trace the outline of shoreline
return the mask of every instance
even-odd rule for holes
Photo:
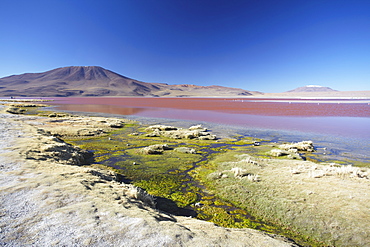
[[[282,237],[273,235],[250,229],[229,229],[218,227],[211,223],[190,218],[169,215],[150,208],[138,200],[123,194],[123,184],[114,181],[110,172],[89,167],[71,165],[67,163],[63,164],[57,161],[25,159],[19,154],[36,147],[50,146],[54,143],[51,138],[37,132],[35,127],[30,126],[23,121],[30,121],[37,126],[40,117],[15,116],[6,114],[12,118],[2,117],[1,124],[7,134],[2,136],[4,141],[8,140],[7,152],[0,155],[2,163],[0,172],[1,184],[1,208],[2,216],[0,220],[1,235],[0,240],[1,245],[44,246],[103,246],[193,246],[197,245],[224,246],[296,246]]]
[[[275,174],[278,170],[280,173],[280,176],[284,174],[284,178],[292,177],[299,178],[298,180],[300,181],[294,183],[298,186],[299,184],[304,182],[304,180],[307,180],[307,173],[311,169],[310,166],[311,163],[302,163],[297,161],[293,161],[290,163],[286,162],[282,163],[287,167],[285,168],[281,171],[280,172],[279,169],[281,170],[281,168],[278,168],[282,165],[280,163],[276,163],[276,165],[273,165],[275,164],[271,162],[266,165],[270,170],[275,172]],[[284,203],[284,207],[289,206],[291,209],[294,208],[294,204],[298,202],[300,206],[301,204],[301,198],[303,201],[304,197],[309,196],[311,199],[308,200],[312,200],[312,197],[318,196],[319,199],[322,195],[323,196],[319,189],[323,189],[319,187],[324,185],[322,184],[317,184],[319,190],[317,191],[314,190],[312,186],[312,185],[315,185],[317,183],[321,183],[324,178],[319,182],[317,179],[309,180],[310,183],[313,183],[311,186],[312,193],[304,192],[308,195],[303,196],[301,195],[297,197],[300,197],[292,200],[293,203],[293,205],[288,205],[284,200],[285,200],[286,196],[282,195],[282,198]],[[301,167],[303,170],[298,174],[302,174],[300,175],[296,176],[292,176],[292,174],[289,170],[288,168],[292,169],[293,168],[299,168],[297,167]],[[342,225],[341,226],[342,222],[338,221],[334,221],[337,223],[330,225],[334,227],[333,228],[332,230],[337,230],[341,229]],[[263,173],[260,174],[263,174],[262,178],[265,179],[271,177],[272,175],[267,172],[268,169],[258,171]],[[335,183],[340,182],[338,183],[348,184],[348,181],[344,180],[342,181],[335,178],[329,177],[331,182]],[[271,198],[269,199],[272,206],[273,205],[278,201],[274,200],[279,197],[275,193],[274,195],[276,198]],[[259,184],[264,186],[272,186],[273,183],[269,185],[268,179]],[[309,224],[306,220],[310,221],[308,215],[305,215],[305,219],[308,219],[303,221],[307,224]],[[361,195],[360,191],[358,191],[355,197],[357,197],[361,196],[360,193]],[[319,165],[314,169],[318,169],[318,168],[322,169],[324,168]],[[236,163],[239,162],[238,159],[235,159],[236,160],[232,162]],[[326,197],[322,198],[321,197],[320,201],[325,201],[324,198]],[[260,211],[267,210],[260,207]],[[214,169],[216,172],[218,168],[216,167],[215,169],[215,167],[211,169]],[[304,209],[308,212],[307,213],[311,211],[306,208]],[[298,213],[298,215],[294,215],[293,213],[294,216],[299,218],[300,217]],[[303,164],[307,167],[303,169],[302,166]],[[343,192],[343,194],[344,198],[347,194]],[[345,246],[342,241],[341,243],[343,244],[339,245],[340,246]],[[281,214],[288,219],[287,215]],[[356,228],[356,234],[360,234],[359,233]],[[232,243],[234,246],[236,242],[229,242]],[[220,162],[222,168],[223,167],[224,167],[223,163],[221,164]],[[255,195],[258,200],[258,196],[256,193]],[[276,181],[279,181],[279,179],[275,178]],[[366,232],[365,231],[365,235],[370,233]],[[353,181],[350,179],[349,181],[352,183]],[[330,198],[330,192],[327,196],[329,195],[329,200]],[[362,238],[361,236],[361,241],[363,241],[363,236]],[[37,120],[35,120],[36,124],[37,127]],[[234,229],[230,231],[237,230],[238,229]],[[251,169],[250,167],[246,167],[246,168]],[[281,184],[277,185],[279,186],[283,185]],[[319,205],[314,206],[317,207],[319,207]],[[280,210],[279,207],[275,207]],[[199,224],[204,224],[199,222],[198,222]],[[365,185],[367,182],[368,181],[365,181]],[[286,180],[285,182],[287,184],[288,184]],[[366,200],[370,198],[365,198]],[[273,211],[271,207],[270,209],[272,211]],[[231,241],[236,241],[235,239]],[[353,246],[357,246],[357,245],[351,245]],[[289,221],[286,223],[289,224]],[[258,168],[254,168],[252,169],[256,169]],[[362,180],[360,181],[362,181],[361,183],[364,181]],[[296,191],[300,193],[298,190]],[[365,230],[366,228],[364,224]],[[357,238],[360,236],[356,236]],[[322,178],[321,176],[320,180]],[[271,187],[274,188],[274,187],[275,186]],[[252,191],[251,191],[252,193],[254,192]],[[312,202],[309,203],[312,204]],[[277,206],[276,203],[275,206]],[[295,208],[297,206],[296,204]],[[358,212],[358,211],[359,210],[355,211]],[[301,217],[303,216],[302,214]],[[239,245],[242,246],[244,245]],[[231,159],[230,161],[232,161]],[[305,173],[306,175],[304,175]],[[269,187],[265,187],[267,188]],[[291,194],[290,196],[292,196]],[[342,198],[341,196],[340,198]],[[351,199],[353,199],[352,197]],[[357,199],[359,198],[355,198]],[[303,203],[302,205],[304,205]],[[171,217],[173,217],[172,215]],[[272,217],[274,217],[273,215]],[[319,217],[318,219],[320,219]],[[224,227],[223,229],[225,229]],[[337,239],[336,241],[338,241]],[[363,243],[365,242],[361,242]],[[264,184],[265,182],[265,185]],[[332,185],[333,187],[333,184]],[[350,193],[350,190],[349,191]],[[281,194],[281,191],[280,192]],[[307,199],[306,200],[307,202]],[[311,223],[312,225],[312,222]],[[208,225],[207,226],[208,228]],[[365,238],[366,240],[366,237]]]
[[[92,117],[97,116],[111,118],[117,118],[128,119],[139,122],[140,124],[149,125],[161,124],[172,125],[183,128],[187,128],[190,126],[200,124],[209,128],[214,133],[221,138],[232,138],[235,136],[244,136],[254,138],[258,138],[270,140],[270,142],[277,142],[281,143],[286,142],[297,142],[303,140],[314,140],[315,146],[319,147],[315,153],[320,155],[319,160],[323,161],[328,160],[335,162],[340,162],[345,161],[350,164],[363,166],[362,165],[370,162],[369,149],[370,151],[370,140],[366,137],[340,136],[339,138],[337,134],[325,134],[313,132],[304,132],[297,130],[276,129],[268,128],[247,127],[238,125],[193,120],[177,119],[131,115],[125,115],[110,113],[90,112],[68,111],[60,111],[67,113],[90,116]]]

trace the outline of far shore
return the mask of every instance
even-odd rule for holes
[[[360,100],[366,101],[370,100],[370,90],[368,91],[340,91],[318,92],[295,92],[267,93],[257,93],[250,95],[227,95],[223,96],[201,95],[174,95],[157,97],[143,96],[141,97],[146,98],[241,98],[246,99],[267,100],[271,99],[282,100],[286,99],[297,100],[330,100],[330,102],[337,100],[339,101],[343,100],[346,101],[350,100],[354,100],[354,103]],[[0,96],[0,100],[13,101],[20,101],[25,100],[38,101],[36,97],[6,96]],[[91,98],[97,97],[116,98],[136,98],[139,96],[100,96],[87,96]],[[40,99],[57,98],[67,98],[65,97],[57,97],[49,96],[47,97],[40,97]],[[82,95],[80,96],[72,96],[75,97],[87,97]]]

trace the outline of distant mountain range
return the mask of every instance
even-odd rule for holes
[[[334,90],[328,87],[321,86],[317,85],[306,85],[308,86],[300,87],[299,87],[293,90],[287,91],[287,93],[293,93],[310,92],[335,92],[338,90]]]
[[[274,97],[281,98],[344,98],[349,99],[370,98],[370,91],[338,91],[331,88],[317,85],[308,85],[303,87],[299,87],[295,89],[280,93],[264,93],[262,97],[271,98],[276,98]]]
[[[41,73],[28,73],[0,78],[0,96],[11,97],[56,97],[79,96],[140,96],[159,97],[163,96],[170,97],[221,97],[257,95],[262,94],[259,92],[249,91],[241,89],[217,86],[176,85],[170,85],[163,83],[148,83],[129,78],[98,66],[73,66],[67,67],[59,68]]]

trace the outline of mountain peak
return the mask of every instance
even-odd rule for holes
[[[308,85],[304,87],[311,87],[320,88],[324,86],[316,85]]]
[[[104,69],[104,68],[97,66],[68,66],[70,67],[65,67],[59,68],[49,71],[48,75],[42,80],[53,80],[57,79],[59,80],[61,79],[65,81],[77,81],[88,80],[86,81],[93,80],[101,80],[105,81],[110,80],[109,75],[109,74],[114,72],[112,72]]]

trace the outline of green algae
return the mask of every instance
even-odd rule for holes
[[[230,144],[236,146],[257,145],[264,142],[268,142],[269,140],[257,138],[255,137],[248,137],[240,135],[238,135],[228,139],[223,139],[222,142],[226,144]]]
[[[234,228],[243,228],[264,229],[270,232],[273,232],[273,228],[266,226],[265,223],[256,220],[250,217],[248,212],[244,210],[240,209],[234,210],[229,210],[229,206],[230,207],[234,206],[232,204],[222,200],[218,199],[217,202],[212,203],[212,202],[206,200],[200,202],[204,205],[196,209],[198,213],[198,217],[197,218],[209,221],[223,227]]]
[[[133,184],[144,189],[149,193],[155,196],[169,199],[175,202],[178,207],[185,207],[196,202],[197,200],[197,193],[199,189],[194,187],[190,188],[182,183],[188,180],[184,175],[180,176],[173,175],[169,174],[161,174],[145,179],[135,180]]]
[[[176,193],[172,193],[170,199],[176,202],[176,204],[180,207],[184,207],[189,206],[197,201],[197,194],[193,192],[184,192],[186,193],[180,192],[174,192]]]
[[[224,209],[207,205],[203,207],[202,208],[202,212],[198,214],[198,218],[201,219],[205,220],[210,221],[220,226],[227,227],[231,227],[235,224],[235,220],[232,215],[229,215]]]

